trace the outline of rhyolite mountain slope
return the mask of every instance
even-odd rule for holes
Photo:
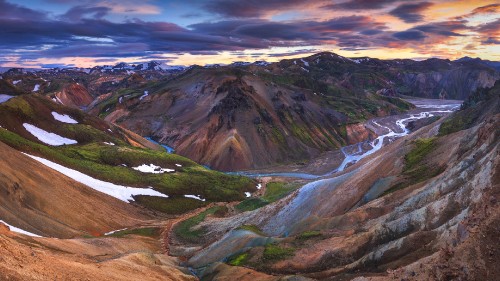
[[[150,136],[159,141],[173,146],[177,153],[216,169],[225,170],[239,170],[295,161],[305,161],[326,151],[367,139],[371,132],[356,123],[371,117],[397,113],[412,106],[398,98],[363,92],[362,93],[329,95],[306,88],[302,88],[289,83],[280,83],[254,72],[250,69],[235,69],[231,67],[209,68],[196,67],[172,79],[159,82],[149,87],[133,88],[114,95],[96,106],[91,112],[144,136]]]
[[[243,280],[280,280],[280,275],[294,274],[320,280],[349,280],[359,277],[365,280],[495,280],[499,273],[498,262],[495,258],[499,253],[500,233],[500,165],[500,81],[494,88],[477,92],[467,100],[461,110],[418,130],[409,136],[401,138],[345,170],[342,174],[309,183],[283,199],[252,211],[234,212],[224,218],[207,217],[190,231],[204,231],[204,237],[210,237],[210,242],[192,240],[188,243],[180,236],[172,242],[178,248],[177,253],[189,258],[188,265],[196,269],[204,280],[217,280],[238,276]],[[188,247],[181,250],[183,242]]]
[[[237,170],[266,167],[286,163],[307,161],[323,152],[371,138],[374,134],[359,123],[372,117],[398,113],[411,107],[396,97],[401,95],[432,98],[463,99],[478,88],[489,87],[500,77],[495,69],[474,61],[463,62],[435,59],[422,61],[404,60],[383,60],[368,58],[349,59],[332,53],[321,53],[306,58],[286,60],[269,64],[237,64],[207,68],[193,67],[182,74],[146,85],[124,89],[93,104],[90,112],[145,136],[150,136],[175,148],[177,153],[214,168],[222,170]]]
[[[122,63],[112,66],[103,66],[90,69],[54,69],[35,71],[12,69],[2,74],[2,81],[17,90],[26,93],[34,92],[49,96],[59,103],[83,109],[129,129],[175,148],[178,154],[189,157],[199,163],[221,170],[236,170],[269,167],[274,165],[305,162],[327,151],[372,137],[373,133],[359,123],[371,117],[397,113],[408,109],[408,105],[392,97],[408,96],[429,98],[464,99],[477,89],[491,87],[500,76],[493,62],[466,58],[454,61],[439,59],[416,61],[407,59],[383,60],[365,57],[357,58],[346,58],[333,53],[325,52],[299,59],[288,59],[273,63],[234,63],[230,65],[193,66],[186,68],[161,68],[156,62],[134,65]]]

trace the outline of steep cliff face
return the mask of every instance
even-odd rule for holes
[[[496,253],[499,240],[497,223],[500,217],[498,199],[500,187],[500,141],[500,87],[499,83],[494,89],[469,100],[463,110],[420,129],[410,136],[398,140],[349,168],[341,175],[309,183],[291,195],[275,203],[250,212],[246,212],[223,219],[209,220],[203,223],[206,233],[219,238],[191,257],[190,264],[194,267],[213,265],[207,273],[224,277],[226,270],[216,262],[226,259],[256,270],[276,274],[297,274],[317,279],[337,280],[374,275],[374,280],[391,280],[395,278],[414,278],[420,280],[441,280],[453,276],[471,280],[494,277],[498,269],[488,266],[495,262],[490,256]],[[242,224],[253,228],[238,228]],[[461,253],[459,258],[452,253]]]
[[[491,88],[500,77],[497,73],[485,67],[475,69],[461,66],[453,69],[446,69],[439,71],[431,71],[423,73],[405,73],[400,76],[402,84],[410,89],[404,94],[420,97],[464,100],[473,92],[480,88]]]

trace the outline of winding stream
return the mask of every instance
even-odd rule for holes
[[[317,175],[306,173],[289,172],[269,173],[235,172],[227,173],[230,174],[242,175],[250,177],[261,177],[270,176],[289,177],[305,179],[320,179],[342,171],[347,167],[374,153],[382,148],[385,143],[393,142],[396,139],[407,135],[411,132],[406,127],[410,121],[437,116],[441,116],[452,112],[458,109],[461,105],[461,101],[425,100],[411,100],[411,102],[417,106],[413,113],[400,114],[398,119],[394,122],[393,120],[395,116],[388,116],[373,119],[367,122],[372,124],[380,128],[386,132],[372,141],[367,141],[344,147],[341,150],[345,157],[342,163],[335,169],[322,175]],[[380,124],[380,121],[390,122],[386,126]],[[364,151],[363,147],[371,147]],[[356,148],[356,151],[349,153],[349,152]],[[394,126],[394,130],[390,128]]]

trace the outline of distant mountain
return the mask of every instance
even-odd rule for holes
[[[286,59],[276,63],[258,62],[236,62],[229,65],[214,64],[202,66],[165,66],[155,61],[138,64],[119,63],[113,66],[100,66],[89,69],[52,69],[33,72],[20,69],[12,69],[3,74],[4,88],[17,90],[21,93],[38,93],[46,95],[64,104],[83,109],[117,123],[145,136],[150,136],[175,148],[178,153],[215,168],[226,170],[254,168],[283,163],[305,161],[323,152],[371,137],[371,133],[358,124],[371,117],[397,113],[409,107],[396,97],[406,96],[463,100],[479,88],[490,88],[500,76],[493,62],[467,58],[454,61],[433,58],[421,61],[407,59],[383,60],[366,57],[348,58],[332,53],[324,52],[304,58]]]
[[[458,62],[473,62],[481,64],[494,68],[498,71],[500,71],[500,62],[496,61],[483,60],[479,58],[474,58],[468,57],[466,56],[455,61]]]
[[[494,68],[483,64],[435,59],[421,61],[405,60],[382,60],[365,57],[349,58],[326,52],[299,59],[288,59],[275,63],[258,62],[254,63],[238,62],[228,65],[209,65],[202,67],[195,66],[175,76],[161,79],[153,84],[128,87],[126,91],[119,91],[91,106],[91,112],[143,135],[153,136],[159,141],[175,147],[177,153],[217,169],[234,170],[263,167],[275,164],[306,161],[320,153],[369,138],[372,134],[358,123],[372,117],[398,113],[410,107],[397,97],[402,95],[429,98],[464,99],[478,88],[489,88],[500,76]]]
[[[294,78],[283,75],[269,76],[268,70],[259,65],[245,65],[243,66],[220,66],[215,68],[195,67],[186,72],[175,77],[161,80],[150,86],[142,85],[113,95],[92,106],[90,112],[146,136],[152,136],[159,141],[175,147],[176,152],[198,162],[220,170],[233,170],[255,168],[281,163],[307,160],[318,155],[322,152],[367,139],[373,134],[357,123],[372,117],[398,113],[411,107],[397,97],[389,97],[363,91],[355,94],[344,92],[330,93],[301,84],[294,83]]]

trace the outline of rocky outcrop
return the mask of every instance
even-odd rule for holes
[[[493,86],[496,80],[500,79],[499,73],[487,68],[481,69],[463,67],[453,68],[437,71],[433,71],[422,73],[405,73],[400,76],[402,82],[407,88],[411,89],[407,94],[414,96],[429,98],[452,99],[463,100],[479,88],[489,88]]]

